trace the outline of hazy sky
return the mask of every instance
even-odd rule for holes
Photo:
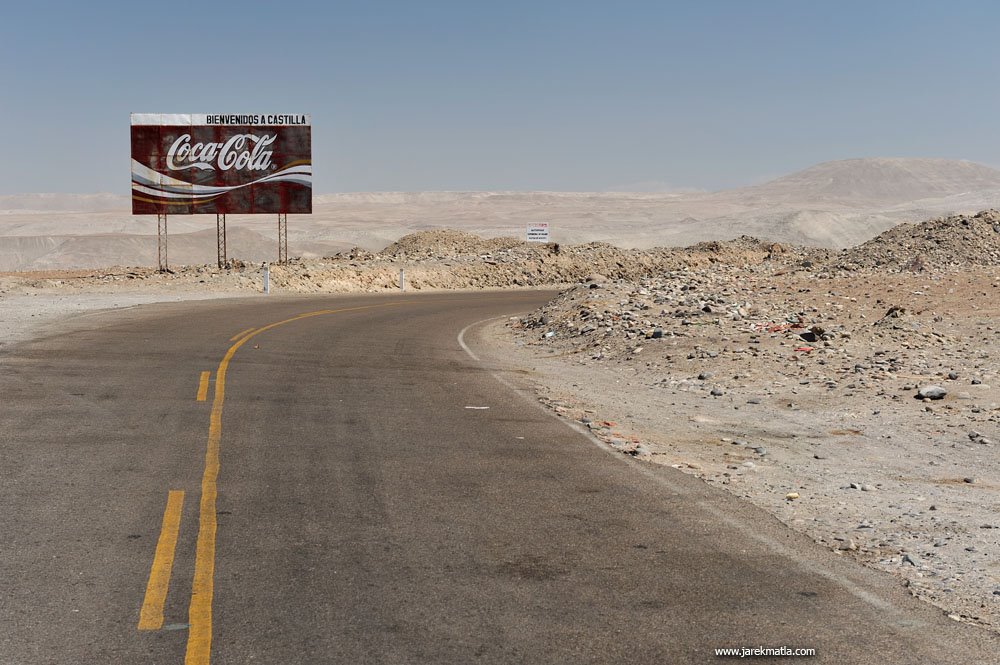
[[[0,14],[0,109],[5,149],[0,165],[0,192],[129,192],[129,112],[232,113],[312,113],[315,191],[406,190],[599,190],[652,182],[665,186],[713,189],[757,182],[826,160],[866,156],[960,157],[1000,167],[1000,2],[705,0],[685,2],[494,1],[287,2],[47,2],[5,2]]]

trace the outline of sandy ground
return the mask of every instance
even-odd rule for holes
[[[128,308],[151,303],[207,299],[251,295],[260,289],[260,279],[247,277],[244,284],[231,279],[217,285],[193,280],[181,284],[169,274],[155,276],[148,280],[129,279],[130,270],[120,269],[95,273],[91,271],[53,271],[29,273],[0,273],[0,349],[42,333],[56,324],[85,318],[101,312]]]

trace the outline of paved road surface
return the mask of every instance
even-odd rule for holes
[[[318,664],[323,663],[715,663],[714,648],[752,646],[816,648],[820,663],[997,663],[998,640],[909,597],[895,582],[816,547],[750,507],[691,478],[612,455],[535,405],[515,372],[496,372],[472,327],[465,338],[480,363],[462,349],[457,335],[474,321],[530,310],[548,295],[523,292],[380,297],[265,298],[152,306],[72,321],[58,333],[6,352],[0,360],[0,663]]]

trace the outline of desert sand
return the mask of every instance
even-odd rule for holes
[[[971,162],[935,159],[869,158],[824,163],[761,185],[711,193],[559,192],[460,192],[328,194],[314,196],[314,214],[289,217],[288,230],[291,255],[316,259],[354,246],[377,251],[409,232],[439,228],[459,229],[487,237],[523,237],[526,223],[549,222],[553,241],[569,245],[601,240],[622,247],[680,246],[747,235],[773,241],[838,249],[859,244],[900,223],[1000,206],[1000,171]],[[0,196],[0,271],[156,265],[156,218],[131,215],[127,196],[34,194]],[[215,261],[215,219],[208,215],[169,217],[169,256],[172,266]],[[277,218],[230,215],[227,220],[229,257],[258,262],[276,260]]]

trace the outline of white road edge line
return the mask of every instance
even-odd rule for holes
[[[895,617],[901,617],[901,613],[895,605],[875,594],[864,589],[849,579],[829,569],[800,561],[793,550],[776,540],[755,531],[711,504],[699,500],[696,505],[720,521],[792,561],[804,572],[816,574],[836,584],[859,599],[880,610]],[[673,486],[659,474],[648,468],[644,464],[613,450],[580,424],[561,417],[535,400],[525,395],[523,391],[492,370],[487,369],[493,378],[510,389],[538,409],[584,436],[612,459],[629,466],[679,495],[688,494],[685,490]],[[500,316],[480,320],[469,324],[458,333],[457,340],[462,349],[476,362],[482,363],[480,357],[474,353],[465,341],[466,333],[474,327],[509,317]],[[892,622],[893,627],[918,630],[926,624],[916,621],[897,621]]]
[[[471,349],[465,342],[465,335],[467,331],[474,327],[484,323],[499,319],[505,317],[491,317],[493,318],[484,319],[470,324],[464,328],[458,333],[457,340],[462,349],[474,360],[477,362],[482,362],[481,360]]]

